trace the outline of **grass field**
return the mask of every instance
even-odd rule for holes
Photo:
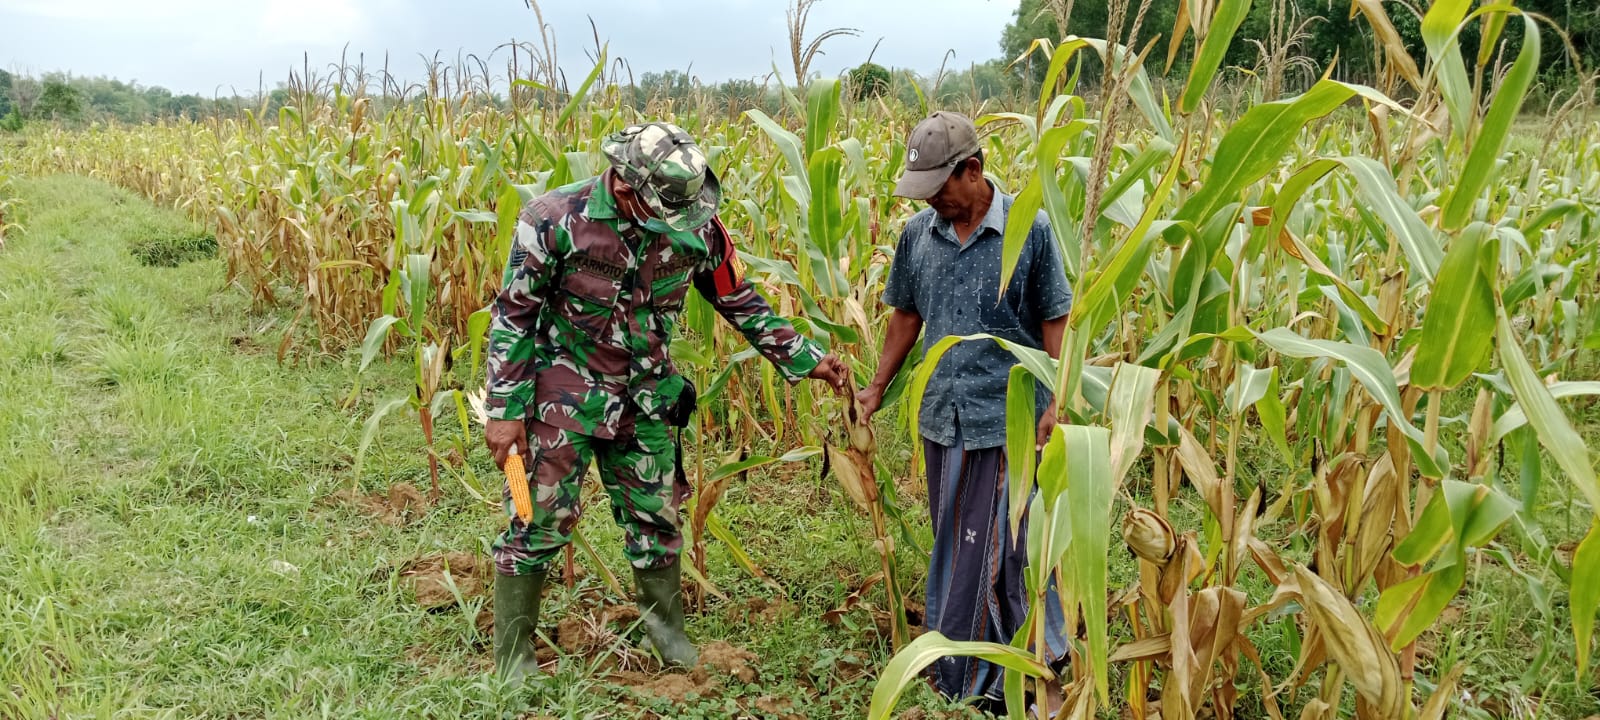
[[[457,491],[433,508],[421,497],[352,501],[352,461],[362,417],[337,409],[353,380],[352,358],[317,358],[297,366],[279,366],[271,338],[288,316],[252,314],[245,296],[222,285],[222,263],[211,259],[169,268],[142,268],[129,255],[130,239],[182,220],[125,192],[83,179],[57,177],[19,181],[28,227],[0,256],[0,455],[0,679],[0,717],[505,717],[533,708],[535,717],[641,716],[698,691],[673,716],[710,718],[769,709],[772,716],[844,717],[861,706],[884,651],[864,610],[830,626],[818,618],[845,599],[872,550],[862,545],[862,521],[812,472],[756,477],[732,489],[722,509],[788,595],[743,579],[713,554],[713,576],[737,602],[713,604],[690,623],[694,635],[726,667],[692,676],[607,675],[639,661],[625,641],[629,617],[608,607],[622,603],[592,573],[549,595],[542,628],[564,651],[547,663],[551,675],[520,689],[500,686],[487,675],[484,551],[503,520]],[[395,423],[392,443],[381,439],[359,480],[367,493],[404,481],[426,487],[426,472],[406,427]],[[584,527],[611,568],[625,569],[604,497],[594,496]],[[449,561],[460,601],[436,580],[441,559]]]
[[[63,176],[17,180],[22,226],[0,254],[0,639],[0,718],[607,717],[858,717],[888,652],[872,608],[857,607],[828,623],[876,561],[864,521],[815,466],[783,466],[736,483],[718,509],[783,592],[739,572],[721,547],[711,550],[711,577],[732,599],[712,599],[689,623],[709,662],[693,673],[658,675],[629,640],[629,602],[611,591],[581,554],[574,588],[551,592],[540,627],[556,647],[545,652],[547,674],[520,688],[501,685],[488,674],[485,548],[503,520],[452,486],[437,506],[409,489],[428,482],[414,427],[389,423],[358,478],[352,463],[364,411],[342,409],[354,378],[355,355],[306,356],[280,365],[275,344],[294,308],[257,312],[242,291],[224,285],[220,259],[145,268],[129,252],[142,238],[186,228],[184,219],[96,181]],[[1493,553],[1478,552],[1465,590],[1421,642],[1419,668],[1431,676],[1459,662],[1466,667],[1457,707],[1462,717],[1584,718],[1600,712],[1600,699],[1572,678],[1573,650],[1560,583],[1530,564],[1511,573]],[[1567,485],[1546,484],[1538,513],[1551,543],[1568,552],[1588,522]],[[1274,678],[1288,675],[1298,651],[1293,617],[1260,623],[1250,632]],[[584,528],[607,567],[625,569],[603,497],[592,496]],[[919,687],[900,705],[909,717],[960,713]],[[1283,524],[1258,531],[1290,557],[1305,557],[1304,539]],[[1134,562],[1120,546],[1113,551],[1112,592],[1135,579]],[[1591,402],[1574,411],[1584,438],[1600,437],[1600,414]],[[1251,717],[1258,686],[1249,670],[1240,673],[1240,717]],[[906,445],[880,422],[888,462],[906,469]],[[404,361],[383,367],[367,387],[403,387]],[[907,514],[920,519],[919,482],[901,481]],[[1241,582],[1254,604],[1272,592],[1263,578],[1247,574]],[[1520,560],[1514,531],[1495,547]],[[922,568],[910,568],[910,595],[920,598]],[[487,456],[479,449],[467,461],[490,474]],[[1175,521],[1198,511],[1179,503]]]

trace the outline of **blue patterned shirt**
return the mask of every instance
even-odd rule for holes
[[[988,211],[965,246],[957,239],[953,226],[929,208],[912,217],[902,232],[881,300],[888,306],[920,315],[924,323],[924,351],[946,336],[986,333],[1036,349],[1043,349],[1043,322],[1067,315],[1072,299],[1061,254],[1044,212],[1037,213],[1005,297],[1000,295],[1000,268],[1004,229],[1014,199],[996,189]],[[957,422],[966,449],[997,448],[1005,443],[1005,401],[1009,370],[1017,362],[1008,350],[989,340],[958,343],[942,357],[923,398],[919,431],[927,439],[947,447],[955,444]],[[1048,389],[1038,386],[1036,411],[1042,414],[1049,401]]]

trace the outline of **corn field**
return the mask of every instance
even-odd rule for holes
[[[1089,38],[1039,39],[1030,51],[1050,64],[1040,95],[1017,107],[960,108],[977,118],[992,179],[1017,198],[1005,239],[1014,259],[1035,211],[1044,211],[1064,252],[1075,300],[1060,362],[1016,346],[1009,402],[1011,523],[1029,512],[1029,584],[1040,603],[1053,576],[1074,634],[1070,671],[1059,677],[1042,661],[1042,616],[1011,646],[951,641],[930,632],[903,644],[881,673],[868,716],[886,718],[919,671],[944,654],[977,655],[1008,667],[1007,705],[1021,718],[1026,694],[1059,683],[1073,719],[1120,707],[1132,717],[1444,718],[1463,671],[1420,660],[1416,645],[1485,562],[1547,577],[1564,589],[1580,684],[1594,683],[1588,664],[1600,588],[1600,477],[1568,409],[1600,388],[1582,375],[1600,344],[1594,299],[1600,280],[1600,124],[1576,101],[1513,133],[1538,73],[1539,43],[1559,42],[1557,31],[1512,6],[1437,0],[1424,10],[1425,59],[1387,52],[1392,93],[1322,78],[1298,94],[1223,114],[1212,101],[1222,56],[1250,5],[1248,0],[1189,0],[1167,41],[1139,45]],[[599,139],[638,118],[602,61],[575,91],[514,94],[510,110],[482,102],[471,84],[397,102],[336,81],[311,87],[275,116],[33,132],[3,160],[9,171],[96,176],[184,210],[216,231],[232,282],[263,304],[289,303],[299,313],[278,344],[280,360],[363,347],[364,364],[385,351],[416,358],[417,389],[409,393],[429,443],[475,444],[467,406],[480,383],[484,306],[499,286],[517,208],[530,197],[603,170]],[[723,215],[750,274],[775,307],[870,378],[888,314],[878,300],[900,225],[918,208],[890,196],[905,159],[905,133],[930,108],[845,99],[838,80],[786,89],[780,115],[658,104],[643,115],[684,125],[707,149],[724,187]],[[802,385],[788,389],[701,300],[691,299],[672,360],[704,392],[696,429],[716,457],[694,457],[690,571],[706,594],[723,594],[704,574],[707,536],[726,545],[750,574],[765,576],[714,508],[732,478],[763,465],[827,458],[872,523],[892,607],[902,598],[895,568],[926,562],[898,534],[898,487],[919,468],[879,455],[850,410]],[[1531,510],[1536,496],[1561,487],[1590,522],[1586,538],[1564,557],[1546,538]],[[885,399],[901,408],[891,433],[908,434],[936,359],[955,342],[1000,342],[981,336],[929,342],[923,362],[902,372]],[[1037,459],[1032,451],[1035,378],[1061,398],[1062,423]],[[1180,94],[1158,94],[1150,77],[1188,34],[1195,47]],[[467,463],[429,451],[434,470],[475,494],[499,496]],[[1264,633],[1292,635],[1293,669],[1272,676],[1256,645]],[[1395,32],[1382,3],[1355,3],[1380,40]],[[1138,558],[1135,581],[1112,583],[1119,541]],[[1468,26],[1483,33],[1482,52],[1466,57],[1455,40]],[[406,320],[404,337],[373,331],[380,317]],[[751,447],[793,448],[784,454],[750,455]],[[0,174],[0,241],[7,226]],[[1089,56],[1104,76],[1083,78]]]

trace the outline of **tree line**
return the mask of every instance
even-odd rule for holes
[[[1102,2],[1063,0],[1022,0],[998,42],[999,57],[925,74],[865,62],[848,73],[847,82],[856,98],[891,97],[910,107],[925,101],[941,104],[1033,97],[1048,65],[1040,53],[1023,58],[1036,38],[1106,37],[1111,6],[1125,7],[1119,38],[1138,48],[1160,36],[1145,65],[1158,83],[1164,75],[1183,78],[1186,68],[1165,68],[1166,44],[1174,28],[1181,0]],[[1258,79],[1272,97],[1298,90],[1327,71],[1342,80],[1378,85],[1382,71],[1381,51],[1366,18],[1354,15],[1348,0],[1256,0],[1229,50],[1224,66],[1237,80]],[[47,73],[38,77],[0,70],[0,129],[18,129],[25,121],[141,123],[164,119],[233,115],[248,109],[272,113],[292,99],[284,85],[253,97],[206,97],[110,78]],[[1591,0],[1517,0],[1517,7],[1547,19],[1561,33],[1545,32],[1556,39],[1542,44],[1540,88],[1548,95],[1571,91],[1600,69],[1600,4]],[[618,89],[624,101],[642,109],[661,102],[699,109],[725,109],[730,115],[754,106],[776,112],[784,102],[776,78],[731,80],[707,85],[685,71],[648,72]],[[1382,4],[1403,43],[1420,68],[1426,55],[1420,28],[1426,0],[1389,0]],[[1470,58],[1479,41],[1479,26],[1473,23],[1460,36]],[[1091,87],[1099,75],[1094,58],[1087,56],[1081,77]],[[1521,23],[1509,23],[1503,35],[1515,46],[1520,44]],[[506,98],[492,95],[483,102],[503,107]],[[1178,57],[1193,56],[1181,48]]]

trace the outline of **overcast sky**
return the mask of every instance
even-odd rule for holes
[[[262,75],[268,88],[285,79],[307,52],[315,69],[336,61],[347,42],[351,60],[364,51],[369,68],[380,65],[387,51],[391,69],[409,80],[422,76],[420,55],[487,54],[509,39],[528,40],[537,36],[535,16],[520,0],[255,0],[0,0],[0,66],[33,74],[56,71],[105,76],[204,95],[254,92]],[[765,75],[775,62],[790,77],[785,20],[786,0],[543,0],[544,19],[555,29],[561,63],[573,84],[588,70],[583,50],[593,44],[588,18],[592,16],[613,57],[626,57],[636,76],[652,70],[689,69],[705,82]],[[930,73],[938,69],[945,52],[953,49],[952,68],[997,57],[1001,30],[1010,20],[1019,0],[820,0],[811,13],[809,34],[840,25],[861,29],[861,36],[832,39],[812,69],[831,75],[862,62],[881,37],[875,62]],[[507,56],[500,54],[491,66],[498,70]]]

